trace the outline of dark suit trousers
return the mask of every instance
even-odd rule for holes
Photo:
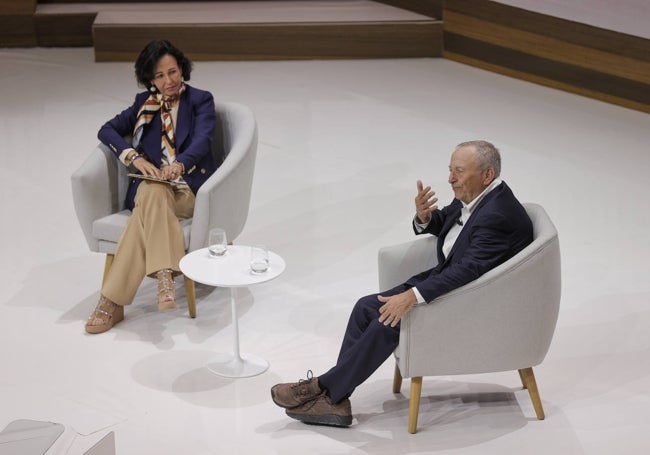
[[[393,353],[399,342],[400,324],[395,327],[386,326],[378,321],[380,315],[379,309],[383,304],[377,298],[377,293],[360,298],[355,305],[350,316],[336,365],[324,374],[318,377],[321,388],[327,389],[329,397],[333,403],[337,403],[351,395],[357,386],[364,382]],[[385,296],[391,296],[402,292],[411,287],[404,284],[379,294]]]

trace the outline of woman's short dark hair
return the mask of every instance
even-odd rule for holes
[[[154,74],[155,68],[159,60],[166,55],[170,55],[175,58],[185,81],[189,82],[193,64],[183,53],[183,52],[174,46],[167,40],[155,40],[148,43],[140,53],[135,63],[135,72],[138,84],[148,89],[152,86],[151,82],[154,78]]]

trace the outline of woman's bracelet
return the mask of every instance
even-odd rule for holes
[[[127,167],[131,165],[136,160],[143,157],[142,156],[142,155],[136,152],[135,152],[131,155],[130,159],[128,156],[125,160],[125,163]]]

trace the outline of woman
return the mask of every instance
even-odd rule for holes
[[[158,308],[163,311],[177,308],[173,276],[180,274],[178,263],[185,251],[183,234],[178,220],[192,217],[196,191],[218,168],[210,152],[216,119],[213,96],[208,92],[197,89],[186,84],[190,79],[192,63],[181,51],[164,39],[151,42],[143,49],[135,63],[135,72],[138,83],[148,90],[136,95],[134,104],[103,125],[98,134],[100,141],[110,148],[118,159],[133,172],[165,181],[159,182],[137,178],[131,178],[126,198],[126,207],[133,211],[118,245],[112,265],[102,286],[99,302],[86,323],[86,332],[95,334],[107,331],[124,318],[124,306],[131,303],[144,276],[156,277],[158,281]],[[124,136],[133,136],[132,144],[126,141]]]

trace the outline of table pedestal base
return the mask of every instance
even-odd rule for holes
[[[206,368],[217,375],[230,378],[235,378],[250,377],[258,375],[266,371],[270,364],[264,359],[253,354],[244,353],[239,356],[232,354],[220,354],[210,359],[206,364]]]

